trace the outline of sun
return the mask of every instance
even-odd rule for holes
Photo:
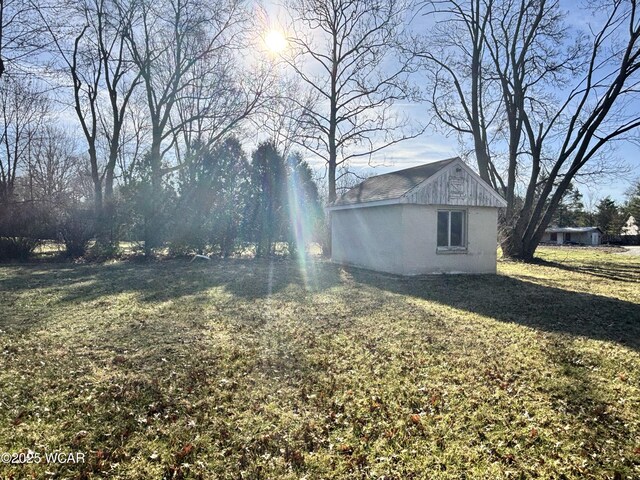
[[[283,33],[277,30],[271,30],[264,36],[264,42],[268,50],[274,53],[279,53],[285,49],[287,45],[287,41]]]

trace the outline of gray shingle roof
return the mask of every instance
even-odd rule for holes
[[[552,233],[586,233],[591,232],[597,230],[602,232],[599,227],[590,227],[550,227],[545,230],[545,232]]]
[[[389,173],[371,177],[344,193],[334,204],[336,206],[357,204],[361,203],[395,199],[402,196],[459,158],[457,157],[447,159]]]

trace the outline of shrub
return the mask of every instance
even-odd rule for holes
[[[5,237],[26,237],[32,239],[56,239],[56,229],[55,225],[56,211],[50,205],[38,202],[17,202],[10,204],[0,204],[0,236]]]
[[[172,257],[183,257],[191,255],[198,253],[196,250],[188,241],[173,240],[168,243],[168,255]]]
[[[102,243],[97,241],[88,250],[84,256],[89,261],[98,262],[105,261],[109,259],[117,258],[121,256],[123,252],[119,245],[115,243]]]
[[[0,237],[0,259],[7,260],[20,260],[24,261],[29,259],[37,246],[41,243],[39,240],[26,237],[4,237]]]
[[[56,229],[50,227],[54,215],[49,207],[43,204],[31,202],[17,202],[13,203],[0,205],[0,259],[21,260],[27,260],[33,253],[36,247],[41,244],[41,239],[54,238]]]
[[[95,230],[94,211],[89,209],[75,208],[65,213],[59,228],[61,238],[64,243],[67,257],[76,258],[85,255],[89,240],[95,235]]]

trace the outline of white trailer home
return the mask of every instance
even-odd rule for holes
[[[598,227],[551,227],[546,229],[541,241],[541,242],[561,245],[566,244],[597,245],[601,245],[601,237],[603,233]]]

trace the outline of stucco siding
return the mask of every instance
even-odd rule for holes
[[[428,273],[496,273],[497,227],[497,208],[470,207],[466,209],[466,251],[457,251],[437,250],[437,210],[442,209],[453,209],[458,207],[444,206],[440,207],[435,206],[403,205],[403,223],[404,245],[403,251],[404,263],[403,273],[409,275]]]
[[[351,209],[332,212],[332,258],[335,262],[349,264],[386,272],[405,275],[411,275],[431,273],[496,273],[497,209],[480,207],[466,207],[466,251],[451,253],[437,249],[437,212],[439,208],[445,209],[453,207],[443,207],[405,204],[398,205]]]
[[[393,273],[402,273],[403,266],[402,253],[402,217],[401,213],[402,205],[385,206],[364,208],[356,208],[331,212],[332,230],[332,260],[336,262],[360,266],[370,269]]]

